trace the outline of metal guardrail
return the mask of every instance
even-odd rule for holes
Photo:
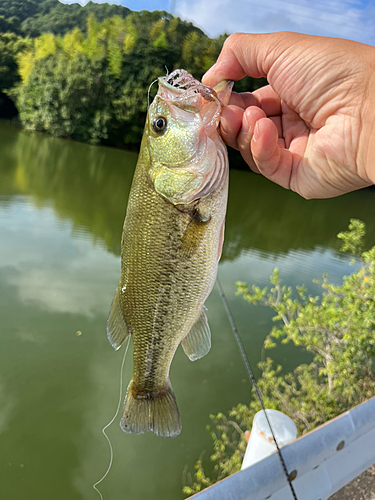
[[[282,452],[288,470],[292,478],[298,500],[325,500],[368,468],[375,463],[375,397],[339,416],[282,448]],[[193,496],[194,500],[292,500],[292,496],[277,454],[273,454],[263,460],[221,481]]]

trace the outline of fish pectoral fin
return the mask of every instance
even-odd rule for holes
[[[120,298],[120,293],[121,289],[119,285],[113,300],[107,322],[107,336],[109,341],[115,350],[118,350],[129,335],[130,333],[125,320],[121,309]]]
[[[185,353],[189,358],[192,361],[199,359],[208,353],[210,349],[211,345],[211,334],[209,326],[205,312],[204,313],[203,309],[198,319],[188,334],[185,338],[181,343]]]
[[[183,257],[192,257],[197,250],[204,236],[207,226],[210,221],[210,216],[206,216],[199,211],[200,210],[195,210],[195,212],[189,223],[181,240],[180,253]]]

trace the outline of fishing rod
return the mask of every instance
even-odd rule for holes
[[[292,481],[288,472],[284,458],[278,443],[270,421],[265,408],[263,400],[258,387],[249,361],[236,325],[223,289],[220,281],[217,275],[216,283],[227,314],[235,337],[241,353],[244,363],[260,404],[263,411],[273,439],[276,446],[279,458],[288,483],[294,500],[298,500]]]

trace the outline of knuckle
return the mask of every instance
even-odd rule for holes
[[[232,50],[232,48],[238,46],[240,39],[241,38],[245,35],[241,33],[234,33],[230,35],[229,35],[224,42],[223,48],[226,50]]]

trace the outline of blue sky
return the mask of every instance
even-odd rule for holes
[[[220,0],[111,0],[107,2],[121,4],[133,10],[165,10],[170,11],[173,5],[175,15],[192,22],[201,28],[210,36],[215,36],[224,32],[231,33],[237,31],[259,33],[278,31],[296,31],[311,34],[346,38],[369,44],[375,45],[375,0],[325,0]],[[75,0],[59,0],[65,3],[71,3]],[[85,4],[88,0],[81,0],[77,3]],[[102,4],[103,0],[93,0]]]

